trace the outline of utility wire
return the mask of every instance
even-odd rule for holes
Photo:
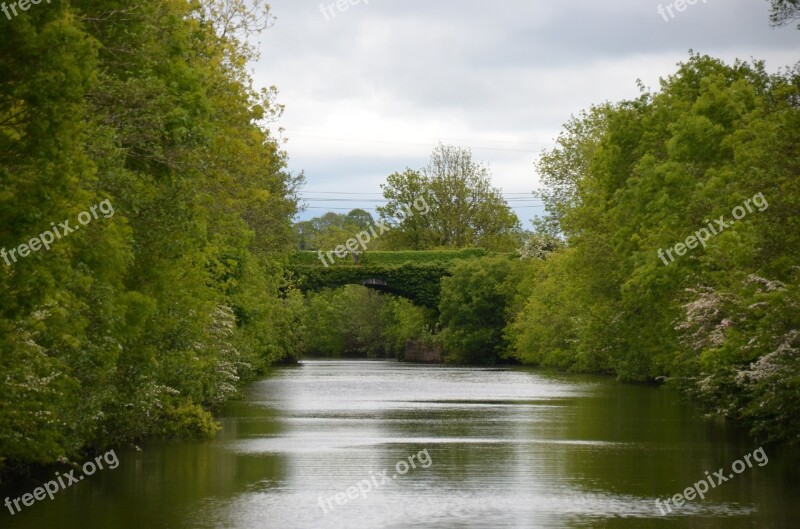
[[[502,140],[439,138],[415,138],[416,141],[406,141],[360,138],[341,136],[330,136],[322,135],[327,131],[315,131],[308,129],[284,129],[290,142],[293,138],[302,140],[343,142],[414,146],[430,147],[430,143],[419,143],[420,140],[427,140],[433,142],[463,142],[474,143],[529,146],[529,148],[505,148],[494,146],[466,146],[472,149],[531,153],[541,146],[555,146],[554,142],[545,143],[541,142],[525,142]]]
[[[529,145],[552,145],[555,143],[553,142],[544,143],[540,142],[514,141],[508,140],[469,139],[461,138],[428,137],[415,137],[416,140],[449,141],[481,142],[490,143],[510,144]],[[315,134],[328,134],[330,131],[297,128],[288,128],[284,131],[289,132],[293,131],[297,132]],[[352,137],[349,139],[357,139]]]
[[[373,207],[366,207],[348,208],[334,207],[312,206],[303,207],[304,210],[308,210],[312,209],[316,210],[337,211],[351,211],[355,209],[358,209],[370,211],[377,211],[377,208]],[[511,209],[528,209],[532,208],[537,209],[544,208],[544,204],[540,205],[514,206],[511,207]]]
[[[347,192],[325,191],[299,191],[299,193],[316,194],[323,194],[346,195],[368,195],[383,196],[383,193],[379,192],[373,192],[369,193],[365,192]],[[510,192],[506,193],[500,193],[505,196],[518,195],[522,195],[527,196],[536,194],[533,192]]]
[[[308,201],[326,201],[330,202],[341,201],[364,202],[374,201],[377,202],[387,202],[390,200],[382,197],[344,197],[340,196],[330,197],[304,196],[300,196],[298,199]],[[503,199],[509,201],[541,201],[541,198],[530,194],[519,196],[502,196]]]
[[[383,197],[383,192],[352,192],[330,191],[321,191],[303,190],[297,192],[301,194],[320,195],[326,194],[335,195],[357,195],[362,196],[370,195],[379,197]],[[534,191],[530,192],[504,192],[500,194],[503,196],[534,196],[541,191]]]

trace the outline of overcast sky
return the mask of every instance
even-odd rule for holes
[[[764,59],[770,72],[800,61],[800,32],[793,26],[774,29],[769,26],[767,0],[701,0],[670,18],[666,0],[361,0],[341,12],[331,0],[272,0],[275,25],[258,38],[261,58],[254,71],[257,85],[277,85],[286,111],[280,123],[286,130],[290,170],[305,172],[307,182],[303,194],[310,208],[300,217],[309,218],[340,207],[340,213],[357,206],[373,211],[381,184],[390,173],[424,166],[437,142],[472,148],[473,158],[490,166],[494,185],[510,196],[521,197],[540,186],[533,164],[541,150],[550,147],[569,117],[597,103],[637,97],[636,79],[655,89],[659,78],[675,72],[677,62],[687,60],[689,49],[729,61],[736,59]],[[511,202],[526,227],[530,218],[542,212],[533,200]],[[324,202],[317,199],[334,197],[340,200]]]

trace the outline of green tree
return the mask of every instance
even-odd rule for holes
[[[338,214],[334,212],[329,212],[320,217],[316,217],[307,221],[297,222],[294,226],[296,244],[299,250],[315,250],[330,251],[363,231],[368,230],[374,225],[374,220],[371,214],[361,209],[355,209],[346,214]],[[376,239],[371,241],[369,248],[375,250],[380,248],[380,241]]]
[[[797,367],[794,318],[777,316],[796,304],[796,264],[800,250],[796,211],[800,202],[798,155],[800,70],[796,68],[777,75],[766,74],[762,63],[726,65],[707,56],[692,55],[677,73],[662,81],[659,93],[644,92],[639,99],[596,107],[568,124],[555,149],[542,157],[538,169],[548,189],[543,193],[549,217],[544,224],[556,222],[569,248],[537,263],[530,301],[507,331],[520,360],[571,369],[615,372],[622,380],[649,381],[667,379],[699,397],[718,413],[747,421],[759,434],[769,432],[774,441],[795,442],[800,434],[787,403],[796,400],[796,380],[782,375]],[[721,218],[726,227],[720,231],[710,229]]]
[[[392,302],[393,298],[358,285],[348,285],[339,289],[307,294],[303,317],[304,337],[304,352],[308,354],[337,357],[344,356],[377,358],[386,356],[388,351],[384,335],[389,324],[385,314],[387,305]]]
[[[264,2],[150,0],[133,4],[120,1],[79,0],[30,11],[0,31],[0,61],[6,74],[0,81],[0,246],[14,248],[66,218],[74,224],[77,214],[108,198],[114,209],[113,218],[100,218],[52,246],[4,268],[0,276],[0,440],[0,464],[16,468],[75,457],[82,451],[154,436],[203,436],[216,430],[210,411],[236,392],[239,381],[273,363],[295,355],[299,346],[300,296],[284,282],[281,261],[292,245],[291,218],[297,213],[296,190],[303,178],[286,172],[286,158],[267,126],[281,114],[274,89],[256,90],[245,67],[256,54],[241,36],[263,25],[270,15]]]
[[[436,326],[436,316],[433,310],[415,305],[407,299],[392,296],[385,305],[382,315],[385,322],[383,335],[386,345],[387,355],[400,359],[404,358],[406,342],[410,340],[422,341],[430,346],[434,345]]]
[[[459,261],[452,267],[452,276],[442,278],[442,290],[439,308],[442,331],[440,338],[448,362],[472,364],[496,364],[506,355],[507,345],[504,332],[525,267],[523,263],[501,256]]]
[[[393,229],[385,236],[391,249],[418,249],[480,247],[498,251],[512,251],[521,244],[521,231],[519,220],[504,200],[500,190],[492,186],[488,167],[473,161],[470,150],[440,144],[433,152],[428,166],[420,171],[408,170],[390,175],[382,188],[388,203],[378,209],[379,215]]]

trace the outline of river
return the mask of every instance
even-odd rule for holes
[[[54,500],[42,500],[14,515],[0,514],[0,527],[12,529],[180,529],[487,528],[791,528],[800,526],[800,473],[788,454],[763,450],[743,433],[705,419],[670,390],[618,384],[610,378],[555,374],[523,369],[457,368],[360,361],[305,361],[300,366],[277,369],[271,376],[247,385],[243,400],[230,403],[220,417],[223,428],[214,441],[150,443],[137,450],[117,450],[119,467],[102,470],[59,493]],[[706,496],[664,509],[663,501],[706,479]]]

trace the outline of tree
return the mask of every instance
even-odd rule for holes
[[[695,396],[714,413],[745,421],[755,432],[779,442],[800,442],[800,424],[796,419],[798,352],[798,276],[796,263],[800,260],[800,231],[797,222],[800,194],[798,143],[800,136],[800,70],[796,67],[778,74],[767,74],[762,62],[726,64],[707,56],[693,55],[675,73],[662,81],[659,93],[643,92],[638,99],[595,107],[568,125],[556,148],[543,156],[538,166],[548,190],[542,194],[569,247],[545,260],[534,260],[533,287],[527,304],[507,331],[519,360],[581,371],[609,371],[628,381],[666,380]],[[667,248],[676,259],[661,258]]]
[[[521,244],[521,230],[518,218],[503,199],[500,190],[492,186],[489,171],[484,165],[474,162],[470,150],[440,144],[433,152],[428,166],[418,172],[410,169],[389,176],[382,188],[388,204],[378,209],[380,216],[392,229],[387,237],[392,248],[399,249],[462,248],[478,246],[500,251],[511,251]]]
[[[770,19],[773,26],[782,26],[792,23],[796,20],[800,20],[800,0],[771,0],[771,10]],[[800,24],[798,24],[798,29],[800,29]]]
[[[114,207],[113,217],[99,219],[19,262],[0,266],[0,466],[19,468],[77,457],[85,451],[156,436],[203,436],[216,431],[210,411],[236,392],[241,380],[297,351],[298,294],[282,281],[281,258],[291,245],[291,219],[297,211],[295,191],[303,179],[286,171],[286,157],[266,125],[281,114],[273,89],[256,90],[245,66],[255,53],[241,35],[261,26],[269,11],[264,2],[147,0],[133,4],[119,0],[77,0],[34,10],[6,26],[0,37],[2,72],[0,90],[0,248],[14,248],[66,218],[75,226],[77,215],[106,200]]]
[[[538,259],[543,260],[548,258],[551,254],[564,248],[564,243],[561,239],[539,232],[528,234],[523,245],[518,251],[521,259]]]
[[[356,285],[348,285],[342,288],[307,294],[302,318],[304,331],[303,338],[304,352],[311,355],[369,357],[399,356],[404,350],[405,341],[410,338],[427,337],[426,323],[430,316],[428,310],[415,306],[411,302]]]
[[[362,231],[367,230],[374,225],[374,220],[371,214],[362,209],[355,209],[346,214],[341,214],[330,212],[310,220],[296,223],[294,227],[297,249],[302,250],[318,250],[329,251],[344,243]],[[370,242],[370,249],[376,249],[380,247],[380,241],[376,239]]]
[[[362,209],[353,209],[347,215],[345,224],[353,227],[359,230],[365,230],[374,225],[374,220],[371,214]]]
[[[452,276],[443,278],[440,305],[441,342],[448,362],[472,364],[495,364],[505,356],[507,345],[504,335],[504,330],[517,289],[525,268],[524,264],[503,256],[458,261],[453,267]]]

